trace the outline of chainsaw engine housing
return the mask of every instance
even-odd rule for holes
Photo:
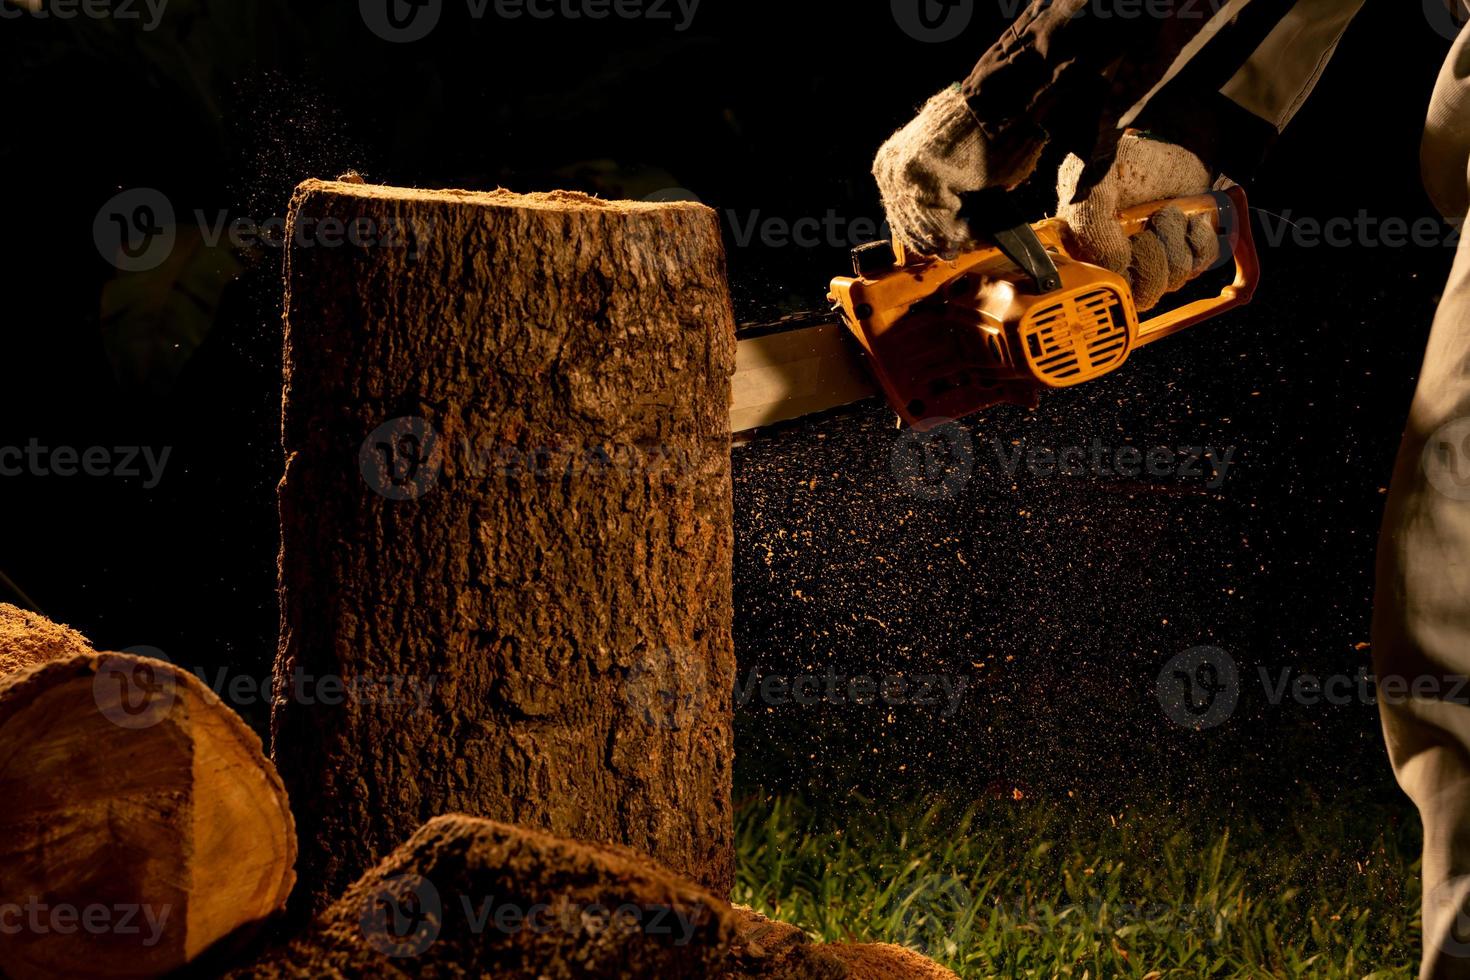
[[[1040,389],[1070,387],[1120,368],[1139,340],[1137,312],[1126,280],[1106,269],[1070,258],[1062,244],[1060,222],[1041,222],[1034,230],[1057,268],[1059,287],[1038,293],[1030,276],[996,248],[968,252],[952,260],[932,259],[910,264],[861,262],[862,276],[834,279],[830,296],[869,359],[869,364],[885,396],[907,425],[923,429],[1001,402],[1035,406]]]
[[[906,424],[922,430],[1002,402],[1034,406],[1042,389],[1069,387],[1121,368],[1134,350],[1250,302],[1260,277],[1244,189],[1234,186],[1224,190],[1136,205],[1118,212],[1119,230],[1128,237],[1140,234],[1164,208],[1177,209],[1185,218],[1206,217],[1218,236],[1218,268],[1234,260],[1235,278],[1216,295],[1194,299],[1140,321],[1128,282],[1107,269],[1075,259],[1067,224],[1055,218],[1032,224],[1000,222],[992,233],[996,244],[947,258],[906,255],[891,242],[873,243],[854,251],[854,276],[833,279],[829,296],[866,356],[870,370],[893,408]]]

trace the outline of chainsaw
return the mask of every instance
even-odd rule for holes
[[[1238,188],[1144,204],[1121,211],[1116,218],[1129,237],[1147,228],[1152,215],[1172,204],[1189,217],[1207,215],[1220,239],[1220,265],[1234,258],[1235,279],[1215,296],[1195,300],[1141,321],[1126,277],[1078,259],[1068,225],[1055,217],[1027,225],[998,198],[985,209],[992,220],[982,231],[991,244],[947,258],[912,254],[890,241],[870,242],[853,250],[853,275],[833,278],[828,296],[831,312],[792,315],[770,324],[742,327],[737,334],[737,366],[732,382],[731,431],[735,434],[883,395],[903,424],[923,431],[1001,403],[1035,407],[1043,390],[1071,387],[1118,370],[1136,349],[1251,301],[1260,276],[1243,188]]]

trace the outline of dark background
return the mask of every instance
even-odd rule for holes
[[[979,3],[969,31],[950,43],[921,43],[900,30],[888,4],[781,4],[704,0],[687,31],[668,21],[473,20],[452,0],[428,39],[393,45],[371,34],[354,4],[171,0],[155,31],[121,20],[9,18],[0,25],[6,104],[0,159],[7,181],[0,445],[172,447],[161,485],[111,477],[1,478],[0,599],[35,606],[111,649],[146,643],[189,665],[266,676],[276,636],[274,487],[278,474],[280,249],[210,247],[185,227],[170,262],[148,274],[122,274],[99,251],[92,226],[113,195],[142,187],[162,191],[185,226],[195,210],[262,221],[283,216],[296,182],[355,168],[373,182],[527,191],[563,187],[634,199],[680,187],[725,212],[736,312],[743,321],[821,305],[828,279],[846,271],[853,226],[810,247],[736,235],[753,219],[880,218],[867,168],[875,147],[931,93],[962,76],[1006,21],[998,4]],[[972,479],[947,500],[915,496],[894,475],[892,417],[878,407],[789,429],[736,452],[736,639],[742,672],[946,673],[974,679],[957,715],[941,719],[933,708],[745,706],[740,713],[741,782],[823,796],[900,793],[949,784],[964,793],[1118,795],[1138,788],[1268,803],[1286,794],[1391,791],[1373,708],[1267,704],[1256,668],[1353,673],[1367,662],[1373,547],[1390,467],[1450,248],[1306,247],[1262,244],[1266,279],[1254,306],[1140,354],[1116,377],[1048,398],[1037,413],[1001,408],[965,424],[975,447]],[[1417,142],[1425,103],[1447,44],[1414,3],[1369,0],[1317,90],[1250,189],[1254,206],[1277,214],[1415,219],[1434,214],[1417,183]],[[1218,491],[1179,477],[1133,481],[1004,474],[990,445],[1089,445],[1094,435],[1111,445],[1235,447],[1234,466]],[[1202,643],[1224,648],[1241,666],[1240,707],[1224,726],[1192,734],[1163,718],[1154,679],[1169,657]],[[264,704],[240,706],[260,726]]]

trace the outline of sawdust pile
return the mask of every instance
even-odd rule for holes
[[[36,664],[80,653],[89,653],[92,649],[88,640],[75,630],[10,604],[0,603],[0,675],[11,673]]]

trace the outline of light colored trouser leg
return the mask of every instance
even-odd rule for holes
[[[1461,682],[1470,672],[1470,247],[1460,246],[1436,316],[1393,479],[1379,549],[1373,643],[1381,715],[1388,749],[1399,783],[1419,808],[1424,827],[1424,942],[1423,979],[1470,978],[1470,686]],[[1391,678],[1403,678],[1410,689],[1407,697],[1390,689]]]

